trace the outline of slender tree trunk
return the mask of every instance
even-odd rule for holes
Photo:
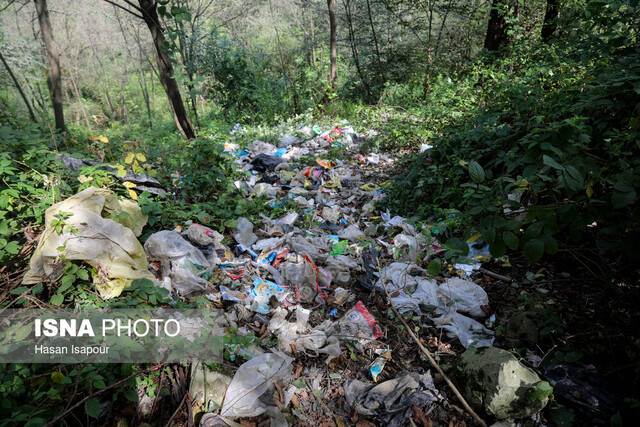
[[[510,39],[508,32],[510,26],[507,22],[507,17],[509,13],[515,11],[515,4],[510,0],[493,0],[490,13],[484,45],[484,47],[490,51],[497,51],[500,47],[509,43]]]
[[[193,55],[188,54],[186,44],[186,37],[179,37],[179,48],[180,58],[186,75],[188,79],[186,85],[189,92],[190,105],[195,119],[198,130],[201,130],[201,126],[198,113],[195,95],[192,95],[195,91],[194,79],[195,75],[193,64]],[[180,27],[182,34],[185,34],[184,26],[174,18],[176,26]],[[193,36],[193,28],[192,30],[192,38]]]
[[[26,96],[26,95],[7,62],[0,51],[0,60],[3,64],[8,72],[15,86],[23,100],[28,110],[30,116],[33,122],[37,123],[36,117],[30,104]]]
[[[544,43],[548,43],[552,36],[554,36],[557,30],[557,20],[559,17],[560,12],[558,0],[547,0],[546,8],[546,12],[544,18],[543,26],[541,32],[541,37]]]
[[[329,86],[335,91],[336,87],[337,73],[337,25],[335,13],[335,0],[327,0],[330,28],[330,71]]]
[[[372,32],[378,65],[379,72],[383,83],[386,82],[386,77],[382,66],[380,53],[378,41],[371,12],[370,1],[366,0],[367,9],[370,25]]]
[[[46,0],[34,0],[42,36],[45,46],[50,69],[48,73],[48,84],[51,95],[52,104],[54,112],[55,123],[56,129],[60,132],[64,133],[66,129],[65,126],[62,99],[62,95],[61,72],[58,51],[53,39],[53,33],[49,17]]]
[[[291,79],[288,66],[285,60],[280,40],[279,33],[275,20],[271,1],[269,0],[269,6],[271,18],[274,23],[274,28],[276,36],[276,46],[278,54],[283,75],[287,81],[292,90],[293,94],[293,106],[294,114],[298,114],[300,112],[299,105],[299,97],[295,82]]]
[[[353,22],[350,4],[350,0],[343,0],[343,4],[345,9],[345,13],[348,25],[350,43],[357,72],[362,82],[367,98],[367,102],[370,102],[372,98],[371,90],[362,72],[357,47],[355,41],[355,34],[353,26]]]
[[[181,97],[180,91],[177,83],[173,76],[174,70],[168,54],[166,50],[165,38],[163,32],[157,13],[157,3],[153,0],[138,0],[144,20],[150,31],[154,43],[159,74],[161,83],[165,90],[171,107],[173,111],[175,120],[179,130],[185,139],[195,139],[195,130],[192,123],[189,119]]]
[[[310,23],[311,45],[311,54],[312,64],[314,68],[315,68],[317,64],[317,60],[315,48],[315,33],[314,16],[314,12],[312,7],[313,3],[312,1],[309,1],[310,19]]]
[[[106,69],[104,62],[101,57],[97,49],[95,44],[92,39],[92,48],[94,55],[95,60],[93,65],[96,72],[96,74],[102,74],[105,99],[109,111],[108,115],[111,119],[114,115],[114,107],[110,95],[110,90],[109,81]],[[99,63],[100,68],[101,69],[97,68]]]
[[[86,126],[90,129],[91,127],[85,107],[84,107],[82,94],[79,88],[79,84],[78,83],[80,78],[78,66],[78,62],[81,51],[78,47],[74,65],[74,70],[71,70],[69,73],[70,79],[78,101],[80,105],[80,109],[82,113]],[[74,71],[75,69],[75,78],[74,75]]]

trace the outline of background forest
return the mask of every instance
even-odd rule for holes
[[[40,300],[55,306],[106,305],[90,292],[89,270],[69,263],[62,281],[70,286],[23,286],[20,282],[49,206],[89,186],[109,187],[122,197],[136,199],[150,219],[142,241],[153,232],[192,220],[223,232],[239,216],[278,215],[285,210],[244,198],[232,182],[242,176],[224,149],[224,143],[246,144],[256,139],[277,143],[284,134],[296,134],[302,125],[329,127],[346,120],[359,132],[374,131],[366,143],[367,152],[393,152],[400,160],[379,207],[423,224],[440,222],[459,212],[446,231],[448,259],[465,251],[464,239],[480,232],[495,258],[507,254],[524,263],[566,262],[593,279],[585,287],[613,286],[637,293],[640,207],[640,8],[638,0],[130,0],[1,0],[0,5],[0,266],[0,306],[13,308],[35,306]],[[52,366],[9,364],[0,372],[1,413],[10,414],[0,425],[40,425],[55,418],[86,394],[115,384],[112,399],[138,399],[125,392],[150,379],[133,375],[138,367],[130,365],[69,367],[63,377],[51,376]],[[172,196],[163,199],[122,184],[116,176],[94,166],[71,172],[60,165],[59,155],[91,159],[124,172],[147,173],[160,181]],[[638,315],[619,300],[610,300],[607,309],[612,322],[635,324]],[[101,401],[94,397],[75,409],[82,425],[99,416]],[[632,349],[625,349],[632,371],[637,373],[638,336]],[[342,158],[340,150],[332,150],[329,157]],[[419,150],[424,143],[438,149]]]

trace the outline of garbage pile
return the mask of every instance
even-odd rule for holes
[[[438,281],[427,274],[426,263],[440,252],[437,234],[420,231],[408,219],[375,210],[374,202],[385,197],[385,171],[394,166],[394,158],[384,154],[358,152],[364,139],[348,126],[324,130],[308,126],[300,129],[301,138],[285,134],[277,145],[256,140],[243,147],[227,143],[224,149],[233,155],[239,169],[248,173],[234,184],[247,198],[265,195],[269,206],[289,211],[275,219],[264,215],[256,222],[240,216],[225,236],[201,224],[156,232],[143,243],[148,265],[135,257],[141,250],[132,243],[126,263],[138,262],[143,276],[153,275],[157,284],[169,290],[173,298],[205,296],[214,306],[225,310],[229,330],[241,336],[257,331],[261,337],[271,336],[276,342],[270,349],[256,345],[229,344],[227,350],[230,360],[245,360],[229,383],[219,416],[222,420],[268,414],[275,425],[310,421],[304,411],[289,411],[287,420],[281,411],[288,406],[300,406],[300,395],[312,394],[321,402],[320,384],[293,378],[323,378],[343,384],[342,394],[350,406],[356,405],[361,414],[376,415],[392,425],[402,425],[411,415],[411,408],[422,408],[442,400],[428,372],[399,372],[396,377],[375,384],[393,356],[392,343],[384,340],[388,332],[379,319],[388,313],[370,305],[372,294],[387,296],[401,313],[410,313],[468,347],[492,346],[494,333],[482,323],[489,313],[487,294],[480,286],[462,277],[453,277]],[[332,367],[350,357],[372,357],[367,378],[344,382],[337,373],[326,376]],[[39,245],[36,255],[45,257],[63,243],[59,234],[44,232],[54,242]],[[104,197],[110,207],[115,205],[109,196],[91,188],[74,197]],[[134,232],[120,225],[107,232],[120,239],[132,237]],[[325,158],[329,148],[340,147],[348,160]],[[40,257],[32,263],[31,278],[41,277],[44,265]],[[303,372],[293,372],[294,359],[308,358]],[[104,293],[105,297],[117,296],[125,285],[121,284]],[[90,204],[99,227],[99,204]],[[56,206],[47,211],[47,225],[52,214],[63,207]],[[128,273],[109,279],[113,281],[134,277]],[[63,210],[70,211],[81,206],[74,202]],[[203,403],[205,413],[211,409],[207,401]],[[204,417],[202,424],[217,418]],[[272,399],[276,389],[279,400]]]
[[[393,167],[394,159],[384,153],[357,154],[361,140],[350,127],[336,127],[322,133],[317,127],[301,129],[302,138],[286,134],[277,145],[255,140],[244,148],[230,143],[224,146],[248,177],[234,183],[246,198],[265,195],[270,207],[290,210],[288,214],[273,218],[265,216],[255,223],[242,216],[226,238],[205,227],[194,224],[182,233],[163,231],[152,235],[145,245],[152,266],[165,286],[173,292],[185,295],[200,293],[229,312],[230,325],[238,328],[238,334],[249,334],[251,324],[278,341],[272,349],[230,345],[230,357],[248,359],[240,367],[230,384],[220,414],[224,418],[251,417],[267,413],[273,423],[285,425],[279,410],[291,404],[300,390],[293,386],[292,361],[301,357],[307,358],[317,371],[333,366],[354,348],[361,352],[386,334],[366,303],[372,292],[389,296],[399,311],[421,317],[466,347],[492,346],[494,333],[481,322],[488,314],[488,298],[482,287],[466,279],[473,270],[457,267],[463,277],[454,277],[437,282],[422,267],[439,252],[439,243],[432,233],[422,234],[408,219],[375,210],[374,202],[385,197],[385,169]],[[412,384],[412,399],[409,395],[385,409],[384,402],[374,403],[364,392],[377,392],[377,388],[357,381],[344,388],[351,405],[360,400],[362,414],[377,414],[395,425],[401,425],[408,417],[406,408],[439,400],[428,374],[405,373],[380,384],[380,389],[393,394],[395,383]],[[394,360],[390,348],[379,348],[369,368],[369,378],[375,382],[389,360]],[[191,248],[161,252],[154,249],[156,240],[181,240]],[[324,156],[331,147],[342,147],[350,160],[328,159]],[[265,403],[279,386],[281,401]],[[375,398],[385,400],[378,392]]]

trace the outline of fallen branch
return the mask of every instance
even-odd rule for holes
[[[513,281],[513,279],[509,278],[509,277],[492,272],[483,268],[480,268],[479,271],[487,275],[488,276],[498,280],[501,280],[509,283]]]
[[[416,343],[420,349],[425,355],[432,366],[442,377],[458,399],[462,405],[472,418],[482,427],[486,427],[487,425],[475,412],[469,405],[453,383],[449,378],[442,370],[435,360],[430,351],[424,347],[417,336],[413,332],[402,316],[398,311],[394,303],[391,299],[388,291],[387,286],[382,274],[380,274],[381,282],[388,300],[394,313],[401,321],[407,331]]]

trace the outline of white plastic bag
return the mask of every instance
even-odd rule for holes
[[[252,417],[260,415],[267,411],[268,406],[259,399],[266,392],[280,379],[287,380],[291,373],[291,364],[293,359],[281,353],[266,353],[253,358],[240,366],[233,378],[227,390],[220,415],[224,417],[236,418],[241,417]]]
[[[171,288],[184,296],[196,291],[206,290],[208,283],[202,276],[210,272],[210,265],[203,253],[188,242],[177,232],[165,230],[151,235],[145,243],[144,248],[149,258],[160,260],[162,278],[171,277]]]
[[[439,286],[436,293],[441,303],[441,308],[451,307],[452,310],[459,311],[465,311],[474,317],[484,317],[486,313],[482,310],[482,306],[489,305],[488,296],[484,289],[475,283],[458,278],[448,278],[444,283]]]
[[[235,232],[233,236],[237,243],[241,245],[246,248],[250,247],[259,239],[253,232],[253,225],[247,218],[241,217],[237,219],[237,225],[235,228]]]

